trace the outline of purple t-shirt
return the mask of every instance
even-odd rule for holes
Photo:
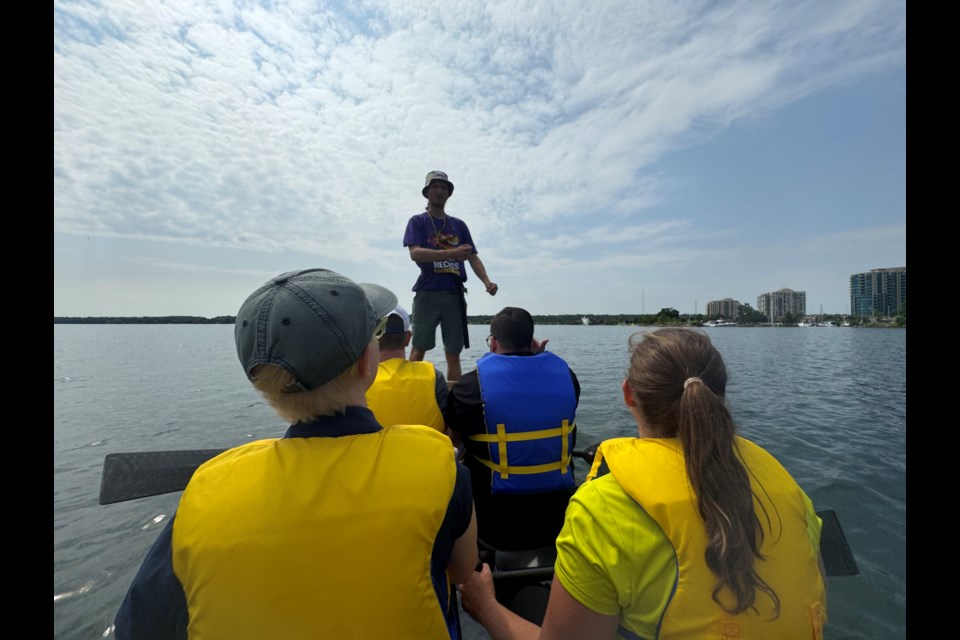
[[[473,253],[477,254],[477,250],[466,224],[460,219],[447,215],[441,223],[434,219],[426,212],[412,216],[409,220],[404,234],[403,243],[405,247],[416,246],[429,249],[442,250],[454,248],[462,244],[469,244],[473,246]],[[412,288],[414,292],[422,290],[457,290],[461,283],[468,280],[464,261],[446,260],[443,261],[416,262],[420,269],[420,274]]]

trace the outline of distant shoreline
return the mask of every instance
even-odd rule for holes
[[[235,324],[235,316],[220,316],[212,318],[189,316],[157,316],[153,317],[54,317],[54,324]],[[651,325],[655,324],[656,316],[563,314],[565,315],[533,316],[535,324],[565,325],[605,325],[638,324],[643,321]],[[489,325],[493,316],[489,315],[483,316],[467,316],[467,324]]]
[[[557,315],[533,315],[535,325],[643,326],[685,326],[700,327],[709,319],[701,315],[695,316],[664,317],[652,314],[561,314]],[[60,317],[54,316],[54,324],[80,324],[97,325],[120,324],[235,324],[235,316],[219,316],[211,318],[192,316],[95,317]],[[905,328],[905,324],[898,327],[891,322],[875,322],[861,323],[852,322],[851,327],[896,328]],[[489,325],[492,319],[490,315],[467,316],[468,325]],[[769,322],[761,323],[740,323],[738,327],[772,327]],[[798,326],[795,324],[777,324],[773,326]]]
[[[122,317],[58,317],[54,316],[54,324],[235,324],[235,316],[219,316],[212,318],[189,316],[166,316]]]

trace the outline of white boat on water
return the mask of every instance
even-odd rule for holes
[[[737,326],[737,322],[733,321],[721,319],[717,319],[719,320],[708,321],[702,324],[705,327],[726,327]]]

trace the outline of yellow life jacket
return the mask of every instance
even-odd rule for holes
[[[431,554],[455,484],[456,465],[448,437],[424,426],[397,426],[370,433],[344,436],[260,440],[228,451],[199,467],[182,495],[172,533],[174,573],[183,586],[188,606],[190,638],[257,639],[271,638],[298,639],[450,638],[431,576]]]
[[[426,361],[409,361],[402,358],[393,358],[379,363],[377,377],[366,393],[368,407],[374,414],[378,422],[383,425],[406,424],[420,424],[430,426],[441,432],[445,430],[444,420],[436,398],[436,372],[433,364]]]
[[[677,558],[677,574],[674,592],[662,615],[658,637],[673,640],[745,640],[755,638],[775,638],[779,640],[821,640],[826,619],[826,594],[818,563],[819,546],[814,546],[808,534],[809,500],[782,465],[765,450],[745,439],[737,437],[737,444],[741,457],[749,471],[757,510],[765,535],[760,552],[767,560],[754,562],[757,573],[778,595],[781,606],[779,618],[772,619],[773,603],[765,594],[757,593],[756,609],[736,615],[727,614],[711,597],[718,579],[705,562],[706,532],[686,471],[682,446],[676,438],[619,438],[602,442],[587,480],[594,478],[604,458],[617,483],[657,522],[672,544]],[[732,594],[726,588],[717,595],[726,606],[733,603]],[[627,637],[637,636],[621,626],[621,634]],[[761,502],[770,518],[769,523],[759,506]]]

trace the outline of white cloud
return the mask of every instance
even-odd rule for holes
[[[101,5],[55,1],[54,84],[54,231],[80,236],[150,238],[188,245],[319,256],[352,264],[396,262],[404,222],[424,204],[418,193],[427,170],[447,169],[458,188],[449,209],[468,220],[492,276],[504,268],[538,272],[537,264],[630,265],[642,259],[622,253],[623,245],[646,242],[669,213],[658,209],[685,178],[661,174],[655,165],[677,151],[696,147],[731,124],[856,78],[902,66],[905,58],[905,8],[900,2],[682,4],[626,1],[597,3],[493,2],[362,2],[340,6],[298,2],[274,8],[245,3],[185,1],[170,5],[149,0]],[[686,216],[670,223],[707,233],[727,233],[737,222],[709,226]],[[536,250],[526,254],[514,236],[538,229]],[[551,256],[594,244],[601,255]],[[396,265],[412,281],[411,264]],[[672,236],[680,251],[685,239]]]

